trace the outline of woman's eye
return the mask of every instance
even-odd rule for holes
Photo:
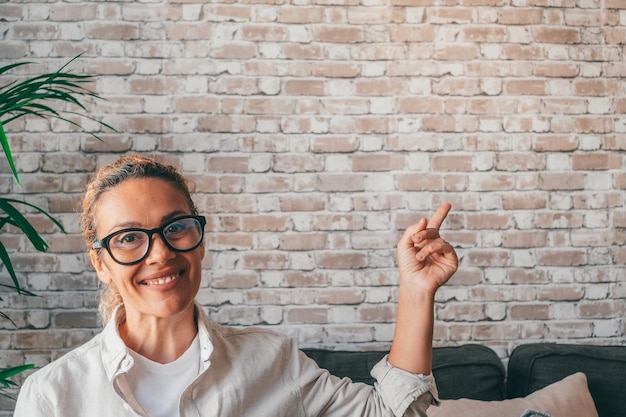
[[[143,233],[137,232],[129,232],[118,235],[113,243],[118,246],[129,246],[134,245],[144,240]]]
[[[167,227],[166,233],[170,234],[179,232],[185,228],[180,224],[174,224]]]
[[[186,223],[181,221],[182,222],[176,222],[169,225],[167,227],[164,232],[169,235],[170,234],[174,234],[184,232],[189,229],[189,227]]]

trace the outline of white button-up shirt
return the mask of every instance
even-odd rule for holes
[[[412,374],[391,366],[384,357],[372,370],[372,375],[377,381],[374,386],[338,378],[319,368],[315,362],[300,351],[292,339],[269,330],[256,328],[243,329],[226,327],[214,323],[197,307],[200,348],[200,373],[179,396],[179,417],[311,417],[316,416],[343,417],[424,416],[426,408],[433,402],[437,395],[433,377]],[[133,360],[117,329],[124,316],[123,305],[116,312],[103,331],[88,342],[29,376],[21,388],[13,417],[101,417],[148,416],[134,398],[126,379],[126,374],[133,365]]]

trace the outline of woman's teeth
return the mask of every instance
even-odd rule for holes
[[[145,285],[161,285],[166,284],[172,281],[177,277],[174,276],[170,276],[168,277],[145,281]]]

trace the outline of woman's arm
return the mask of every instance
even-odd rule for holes
[[[400,277],[396,326],[388,361],[393,366],[415,374],[429,375],[432,370],[432,344],[434,320],[434,299],[437,289],[448,281],[458,268],[458,258],[452,246],[440,237],[439,229],[451,208],[450,204],[444,202],[429,220],[424,218],[407,228],[397,246],[397,258]]]

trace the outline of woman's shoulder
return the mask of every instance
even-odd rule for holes
[[[68,377],[78,373],[84,373],[93,372],[93,366],[101,366],[101,355],[102,333],[99,333],[87,342],[73,349],[42,367],[34,371],[27,379],[32,384],[38,380],[47,383],[58,380],[61,384]]]

